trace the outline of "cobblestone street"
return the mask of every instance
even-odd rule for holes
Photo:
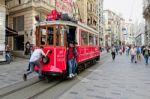
[[[79,75],[77,78],[82,80],[74,86],[64,94],[61,97],[60,95],[60,99],[150,99],[150,65],[146,66],[145,64],[144,66],[144,61],[138,62],[137,64],[133,63],[130,62],[130,57],[125,55],[121,56],[117,56],[115,61],[112,61],[112,59],[110,57],[103,65],[99,66],[97,70],[88,69],[86,70],[93,71],[90,75],[85,78],[81,79],[81,78]]]

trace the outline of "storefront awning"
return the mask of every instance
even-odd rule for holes
[[[14,30],[10,28],[6,27],[6,37],[13,36],[17,36],[18,35],[17,31]]]

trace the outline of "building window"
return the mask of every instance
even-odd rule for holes
[[[92,4],[90,4],[90,11],[92,11]]]
[[[14,50],[23,51],[24,49],[24,35],[19,35],[21,36],[14,37]]]
[[[24,16],[17,16],[19,17],[14,17],[13,20],[13,29],[17,31],[23,31],[24,29]]]
[[[21,0],[18,0],[19,4],[21,4]]]

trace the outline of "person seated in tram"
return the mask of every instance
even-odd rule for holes
[[[69,44],[69,47],[67,49],[67,61],[69,70],[68,68],[69,75],[69,79],[70,78],[74,77],[73,70],[73,61],[74,57],[73,52],[74,46],[72,40]]]

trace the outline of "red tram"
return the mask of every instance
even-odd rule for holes
[[[95,30],[81,23],[76,23],[69,21],[65,21],[56,20],[52,21],[47,21],[39,23],[36,27],[36,33],[35,31],[36,39],[36,46],[38,47],[42,45],[43,45],[44,49],[44,52],[47,52],[47,50],[51,50],[51,53],[49,53],[47,58],[43,58],[41,62],[42,66],[42,73],[45,77],[52,76],[60,76],[62,75],[68,76],[66,75],[67,71],[67,50],[68,42],[72,41],[76,41],[77,43],[77,50],[78,54],[77,59],[77,63],[79,67],[84,65],[80,65],[83,64],[84,64],[87,62],[95,61],[99,59],[100,55],[99,44],[98,36],[99,38],[99,33]],[[38,70],[38,67],[35,67],[35,70]]]

